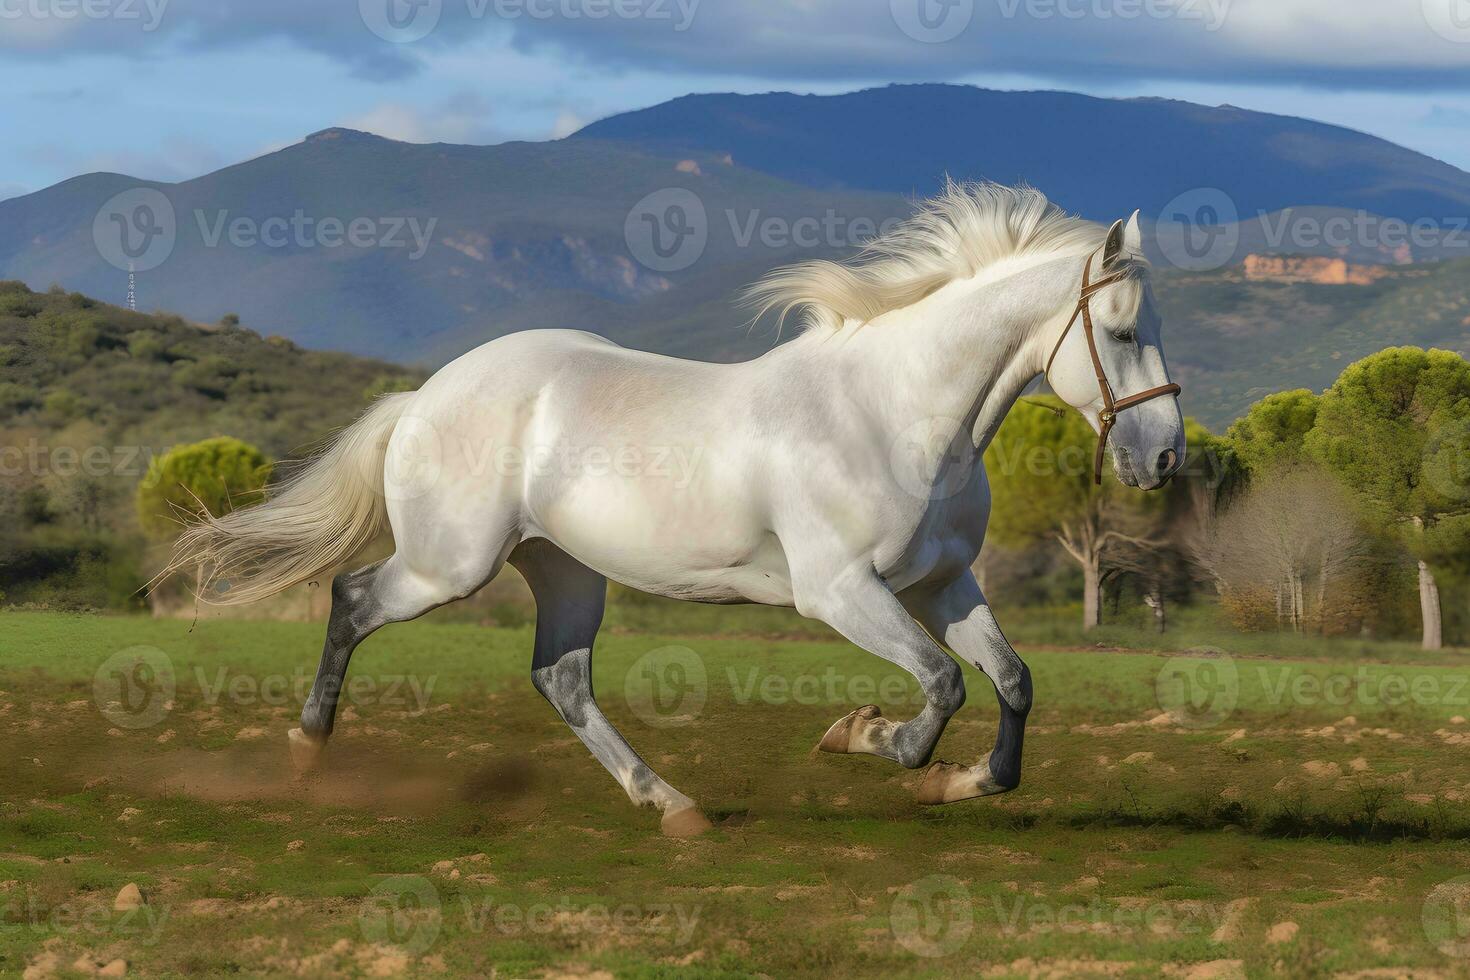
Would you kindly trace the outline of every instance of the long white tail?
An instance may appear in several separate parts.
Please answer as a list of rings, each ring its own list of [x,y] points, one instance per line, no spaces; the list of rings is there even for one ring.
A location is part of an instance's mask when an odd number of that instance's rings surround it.
[[[178,571],[203,570],[199,598],[212,604],[233,605],[257,601],[315,577],[348,560],[382,531],[386,518],[383,471],[388,442],[413,393],[386,395],[337,436],[319,455],[272,491],[265,502],[217,518],[206,514],[187,527],[176,542],[170,562],[155,583]]]

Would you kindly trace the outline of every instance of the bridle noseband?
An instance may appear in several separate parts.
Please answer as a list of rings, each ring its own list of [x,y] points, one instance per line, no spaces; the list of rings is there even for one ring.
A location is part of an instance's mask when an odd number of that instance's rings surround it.
[[[1049,372],[1059,350],[1080,315],[1092,363],[1103,401],[1103,409],[1099,414],[1099,436],[1094,458],[1094,484],[1101,485],[1104,452],[1110,432],[1119,412],[1164,395],[1178,395],[1182,389],[1177,383],[1170,383],[1119,399],[1115,398],[1105,373],[1094,336],[1094,327],[1090,312],[1090,298],[1103,288],[1125,278],[1127,271],[1118,272],[1093,282],[1090,277],[1093,256],[1089,255],[1085,263],[1080,294],[1076,309],[1058,339],[1046,364],[1044,375],[1049,380]]]

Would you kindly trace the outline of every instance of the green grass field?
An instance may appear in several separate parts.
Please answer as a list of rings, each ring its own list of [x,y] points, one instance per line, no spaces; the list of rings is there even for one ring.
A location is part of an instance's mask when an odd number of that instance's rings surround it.
[[[871,700],[895,718],[912,714],[916,687],[886,662],[826,639],[608,633],[599,644],[595,678],[603,709],[663,776],[703,805],[717,829],[691,841],[660,837],[656,813],[635,809],[529,685],[530,630],[418,623],[384,629],[359,650],[326,770],[304,783],[291,774],[284,739],[315,669],[321,627],[294,623],[161,620],[12,613],[0,616],[0,744],[7,767],[0,812],[0,973],[82,976],[121,958],[129,976],[363,976],[465,974],[506,977],[1105,976],[1470,975],[1470,659],[1462,653],[1411,656],[1398,648],[1319,646],[1292,659],[1255,657],[1242,639],[1225,656],[1025,647],[1036,685],[1022,788],[1006,796],[929,809],[912,802],[918,775],[871,757],[812,756],[811,749],[832,720]],[[989,681],[971,671],[969,702],[944,735],[937,758],[974,763],[993,741],[996,711]],[[142,891],[144,906],[119,912],[113,899],[130,882]]]

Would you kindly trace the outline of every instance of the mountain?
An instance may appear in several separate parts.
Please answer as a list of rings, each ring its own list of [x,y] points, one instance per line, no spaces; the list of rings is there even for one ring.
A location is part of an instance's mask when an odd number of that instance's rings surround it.
[[[574,135],[574,139],[615,140],[669,153],[729,154],[736,163],[808,186],[929,195],[945,177],[1031,183],[1068,209],[1105,222],[1139,209],[1155,217],[1178,195],[1203,187],[1224,190],[1244,220],[1293,206],[1324,205],[1408,220],[1470,214],[1470,173],[1383,140],[1337,126],[1226,106],[1210,107],[1159,98],[1107,99],[1062,92],[1002,92],[954,84],[897,85],[839,95],[692,95],[592,123]]]
[[[774,341],[766,324],[752,331],[735,301],[740,288],[784,261],[845,255],[938,186],[944,175],[1033,183],[1068,208],[1105,220],[1142,208],[1149,219],[1203,213],[1231,245],[1215,272],[1170,273],[1184,262],[1162,236],[1179,224],[1159,223],[1160,296],[1189,331],[1171,331],[1171,359],[1200,378],[1185,405],[1217,425],[1243,406],[1239,392],[1321,378],[1331,349],[1346,357],[1371,335],[1333,333],[1367,328],[1367,312],[1391,318],[1385,334],[1433,332],[1452,306],[1450,281],[1436,300],[1418,288],[1442,273],[1403,264],[1470,252],[1465,229],[1402,245],[1377,237],[1383,223],[1470,213],[1470,174],[1364,134],[1299,119],[1156,99],[1111,100],[1051,92],[996,92],[950,85],[905,85],[834,96],[693,96],[601,121],[564,140],[487,146],[402,143],[346,129],[327,129],[284,149],[199,178],[169,185],[116,174],[90,174],[0,204],[0,275],[43,289],[54,283],[122,304],[131,289],[137,305],[212,323],[227,314],[303,345],[434,367],[501,333],[533,327],[583,327],[633,346],[689,357],[729,361],[759,355]],[[1365,286],[1247,281],[1238,267],[1247,255],[1310,254],[1394,267]]]
[[[1360,285],[1252,280],[1238,267],[1204,273],[1162,272],[1156,280],[1156,291],[1165,323],[1165,343],[1172,377],[1184,386],[1182,405],[1217,432],[1261,397],[1275,391],[1299,387],[1322,391],[1351,362],[1388,346],[1411,345],[1452,350],[1470,359],[1470,260],[1462,260],[1378,269],[1372,282]]]
[[[689,293],[724,297],[735,284],[722,274],[713,285],[696,285],[717,268],[751,266],[753,276],[801,247],[765,244],[750,222],[791,221],[832,209],[876,224],[909,210],[897,195],[831,193],[803,187],[711,157],[663,158],[624,144],[584,140],[475,146],[405,144],[350,130],[332,129],[272,154],[179,184],[160,184],[113,174],[91,174],[0,205],[0,274],[42,288],[54,283],[119,302],[128,294],[130,261],[121,246],[153,247],[132,265],[139,308],[176,310],[206,322],[231,312],[308,345],[423,363],[442,363],[484,340],[526,326],[574,326],[614,334],[623,326],[637,334],[642,300],[657,301],[677,284],[693,283]],[[625,235],[631,210],[650,195],[653,218],[663,217],[659,198],[682,190],[697,195],[707,230],[701,255],[670,264],[632,254],[628,234],[648,234],[636,221]],[[735,339],[740,316],[727,308],[724,317]],[[363,232],[356,242],[346,233],[356,222]]]

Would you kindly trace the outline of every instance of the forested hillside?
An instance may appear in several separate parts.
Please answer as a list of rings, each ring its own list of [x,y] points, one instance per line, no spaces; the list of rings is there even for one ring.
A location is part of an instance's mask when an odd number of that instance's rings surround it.
[[[135,514],[134,493],[152,458],[179,444],[227,434],[251,442],[273,460],[306,448],[353,418],[379,392],[418,385],[422,377],[409,369],[343,354],[303,350],[282,337],[264,337],[230,319],[210,328],[168,315],[146,315],[58,291],[39,294],[16,282],[0,282],[0,594],[0,601],[105,606],[122,604],[141,583],[141,552],[146,546]]]

